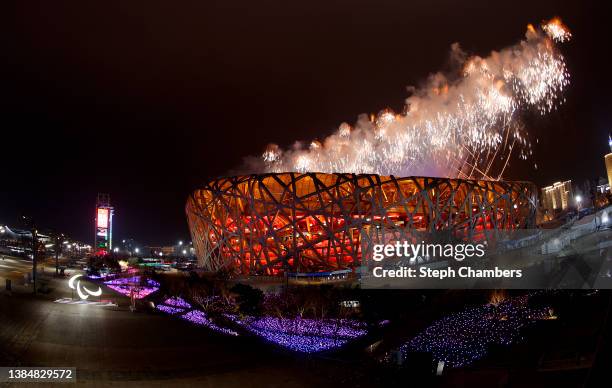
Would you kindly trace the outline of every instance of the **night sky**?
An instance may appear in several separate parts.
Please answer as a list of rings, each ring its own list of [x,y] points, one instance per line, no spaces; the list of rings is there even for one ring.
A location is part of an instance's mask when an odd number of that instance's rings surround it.
[[[511,165],[505,177],[532,181],[541,186],[560,179],[583,179],[606,175],[602,156],[608,152],[607,137],[612,125],[610,86],[610,10],[595,2],[511,1],[288,1],[54,1],[3,1],[0,11],[0,44],[2,55],[0,67],[0,224],[17,225],[20,214],[32,215],[40,228],[58,230],[86,242],[93,240],[93,222],[96,193],[108,192],[116,209],[115,238],[132,237],[144,244],[165,244],[189,237],[183,208],[188,194],[200,184],[241,165],[244,156],[260,154],[271,141],[285,147],[297,140],[319,139],[331,133],[343,120],[352,124],[360,113],[377,112],[386,106],[400,111],[407,94],[406,85],[418,85],[432,72],[446,69],[450,44],[458,41],[468,53],[483,55],[520,41],[527,25],[559,15],[574,33],[572,41],[561,46],[572,77],[565,106],[543,118],[527,118],[530,134],[541,139],[531,160]]]

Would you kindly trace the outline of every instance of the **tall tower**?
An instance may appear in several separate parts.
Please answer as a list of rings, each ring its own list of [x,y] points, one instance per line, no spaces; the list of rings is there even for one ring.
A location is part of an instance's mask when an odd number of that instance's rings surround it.
[[[110,198],[109,194],[99,193],[97,197],[96,206],[96,217],[95,222],[96,226],[95,231],[95,236],[94,253],[99,256],[103,256],[111,252],[112,248],[112,221],[114,210],[110,203]]]
[[[611,152],[610,154],[605,155],[605,162],[608,179],[608,182],[610,186],[611,191],[612,189],[612,138],[609,134],[609,144]]]

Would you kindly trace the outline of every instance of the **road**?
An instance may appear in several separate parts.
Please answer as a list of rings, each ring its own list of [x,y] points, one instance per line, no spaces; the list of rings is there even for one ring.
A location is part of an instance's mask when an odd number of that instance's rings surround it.
[[[4,279],[20,280],[24,280],[24,275],[32,271],[32,261],[9,256],[2,254],[2,259],[0,259],[0,279],[2,282],[2,286],[4,286]]]

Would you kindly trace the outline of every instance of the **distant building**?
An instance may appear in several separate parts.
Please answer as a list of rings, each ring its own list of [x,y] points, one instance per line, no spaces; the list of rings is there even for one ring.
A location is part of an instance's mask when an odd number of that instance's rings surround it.
[[[110,195],[99,193],[97,198],[96,207],[96,216],[95,220],[96,224],[95,233],[95,240],[94,251],[96,255],[103,256],[111,252],[112,248],[112,229],[114,209],[110,204]]]
[[[609,144],[611,153],[608,154],[604,156],[606,168],[608,180],[608,183],[609,187],[612,187],[612,138],[609,134]]]
[[[610,186],[608,181],[606,181],[606,179],[602,177],[600,177],[598,183],[597,187],[596,185],[596,190],[598,194],[606,194],[610,192]]]
[[[561,182],[555,182],[553,185],[542,188],[542,207],[546,210],[553,212],[567,209],[571,204],[571,199],[574,197],[572,187],[571,180]]]
[[[150,246],[145,248],[145,252],[155,256],[175,256],[176,252],[176,250],[174,246]]]
[[[607,179],[608,178],[600,177],[598,183],[596,187],[595,198],[595,206],[599,208],[606,207],[610,202],[608,198],[610,194],[610,186]]]
[[[608,180],[608,186],[609,184],[611,188],[612,186],[612,153],[608,153],[610,154],[605,155],[605,162]]]

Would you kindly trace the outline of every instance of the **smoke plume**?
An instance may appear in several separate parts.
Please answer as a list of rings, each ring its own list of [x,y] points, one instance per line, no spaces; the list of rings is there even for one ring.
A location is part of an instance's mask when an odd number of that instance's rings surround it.
[[[520,118],[522,111],[533,110],[544,116],[562,102],[562,92],[569,82],[569,76],[564,59],[555,44],[569,40],[571,34],[559,19],[553,19],[537,29],[529,24],[524,39],[514,46],[493,52],[485,58],[469,56],[456,44],[451,45],[451,57],[459,71],[451,74],[437,73],[430,75],[422,88],[412,88],[412,95],[406,99],[404,112],[398,113],[385,109],[374,115],[361,115],[353,125],[341,123],[335,133],[323,140],[296,144],[290,149],[283,150],[277,144],[270,144],[260,158],[249,158],[250,170],[270,172],[297,171],[367,173],[403,176],[429,176],[500,180],[511,157],[526,159],[532,154],[531,144]]]

